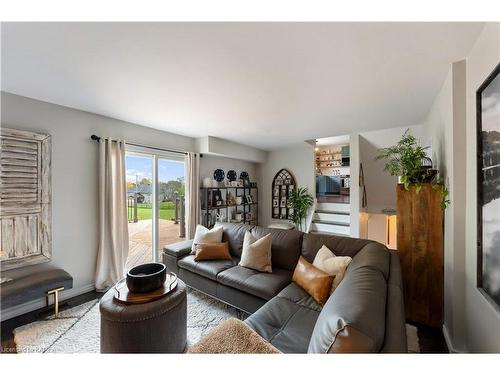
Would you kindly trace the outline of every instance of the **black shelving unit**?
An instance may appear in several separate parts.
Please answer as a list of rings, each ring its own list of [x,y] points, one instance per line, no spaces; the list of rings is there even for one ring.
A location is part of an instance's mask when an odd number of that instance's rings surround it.
[[[232,208],[243,215],[242,220],[236,222],[240,223],[247,224],[258,225],[258,187],[245,186],[243,187],[201,187],[201,202],[202,224],[208,228],[212,228],[215,223],[217,214],[220,214],[221,210],[225,210],[225,221],[235,222],[230,216],[232,213]],[[236,197],[242,197],[242,204],[237,204],[235,203],[227,205],[227,201],[229,192],[234,192],[234,199],[236,202]],[[219,192],[224,204],[216,205],[216,201],[214,198],[214,192]],[[252,203],[247,202],[247,196],[252,196]],[[247,213],[251,213],[251,218],[247,218]]]

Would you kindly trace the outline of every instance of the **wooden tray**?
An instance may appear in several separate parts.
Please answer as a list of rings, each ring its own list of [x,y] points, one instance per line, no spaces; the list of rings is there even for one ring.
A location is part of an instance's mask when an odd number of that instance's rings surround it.
[[[175,289],[177,285],[177,276],[173,273],[171,273],[166,276],[166,281],[162,287],[151,292],[145,293],[134,293],[130,292],[126,284],[126,280],[123,279],[117,283],[114,287],[115,293],[114,298],[121,303],[128,304],[140,304],[150,302],[158,299],[163,297],[167,295]]]

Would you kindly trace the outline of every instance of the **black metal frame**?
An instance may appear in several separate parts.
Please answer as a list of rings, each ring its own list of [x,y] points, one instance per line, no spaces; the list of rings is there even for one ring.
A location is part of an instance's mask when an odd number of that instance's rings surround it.
[[[202,216],[202,224],[205,225],[204,216],[204,211],[207,215],[210,212],[215,211],[219,214],[221,209],[226,209],[226,220],[229,220],[229,208],[235,207],[236,211],[239,207],[243,207],[243,219],[240,223],[258,225],[258,187],[244,186],[239,186],[237,187],[201,187],[200,189],[203,195],[202,198],[201,210]],[[221,191],[225,191],[225,205],[208,207],[208,203],[210,198],[210,192],[220,190]],[[227,197],[232,188],[235,192],[234,197],[240,196],[243,197],[243,202],[239,205],[235,204],[227,205]],[[246,196],[252,194],[253,189],[255,192],[254,201],[251,203],[247,203]],[[252,207],[255,207],[255,216],[250,220],[246,220],[246,214],[252,212]],[[208,226],[212,228],[212,225]]]
[[[272,185],[271,204],[272,219],[277,219],[290,220],[290,214],[288,204],[289,194],[297,188],[295,179],[293,175],[289,170],[285,169],[280,169],[273,179]],[[284,197],[286,199],[285,210],[285,217],[281,217],[281,211],[283,207],[281,207],[281,201]],[[275,199],[278,199],[278,214],[276,215],[274,211],[275,208],[273,203]],[[291,181],[287,184],[275,184],[279,178],[284,181],[288,179]],[[276,185],[280,187],[279,190],[278,195],[274,194]],[[284,195],[282,186],[286,186]],[[289,189],[291,185],[293,185],[293,189]]]
[[[483,183],[484,177],[482,171],[483,163],[482,152],[483,154],[482,123],[482,94],[484,90],[500,73],[500,62],[476,91],[476,114],[477,122],[476,137],[477,175],[477,287],[483,295],[487,297],[497,309],[500,308],[496,303],[483,288],[483,266],[482,221],[483,217],[482,213],[483,207]]]

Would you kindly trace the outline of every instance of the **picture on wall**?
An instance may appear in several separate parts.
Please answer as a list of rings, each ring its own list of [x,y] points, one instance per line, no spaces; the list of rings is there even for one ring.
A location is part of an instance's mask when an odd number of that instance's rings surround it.
[[[478,170],[477,174],[478,182],[477,188],[478,196],[478,263],[477,278],[478,286],[500,309],[500,63],[477,91],[476,95],[477,105],[477,128]]]

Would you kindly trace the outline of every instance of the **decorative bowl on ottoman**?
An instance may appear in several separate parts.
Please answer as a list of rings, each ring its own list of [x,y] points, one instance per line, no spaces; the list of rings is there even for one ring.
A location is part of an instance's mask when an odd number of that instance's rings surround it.
[[[162,287],[166,279],[166,268],[164,264],[160,263],[147,263],[132,268],[127,272],[126,279],[126,283],[129,290],[134,293],[147,293],[153,291]]]

